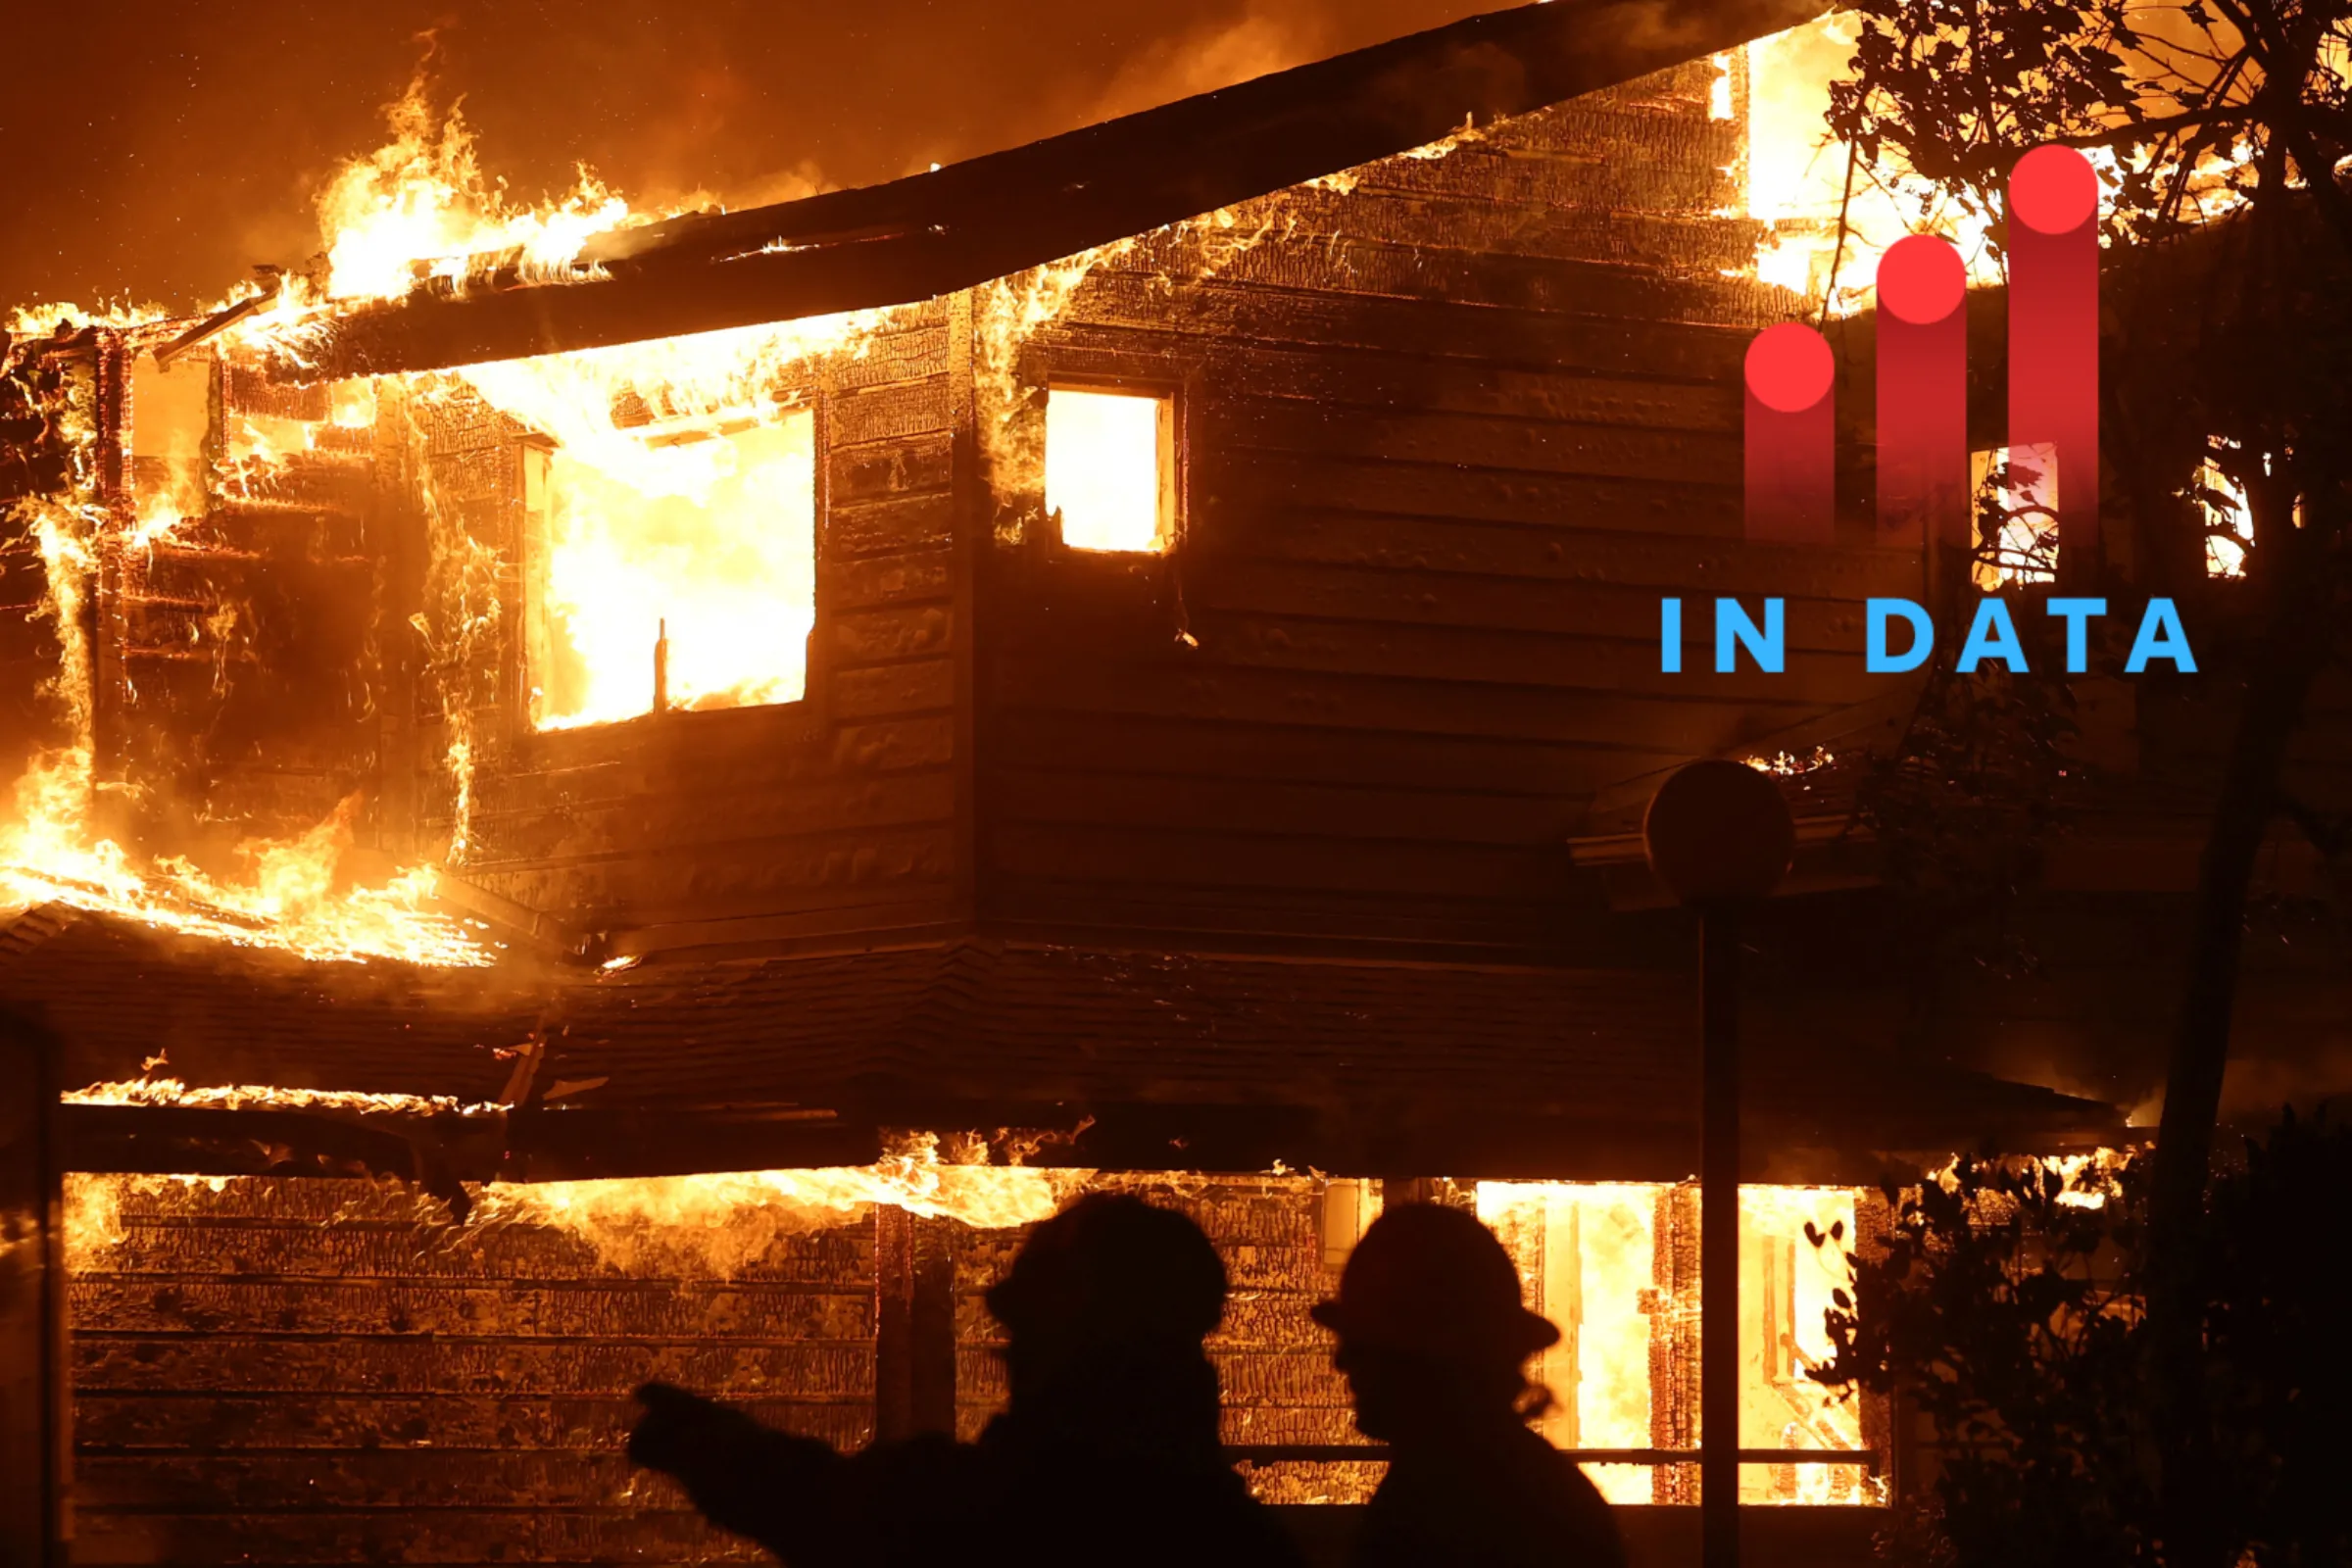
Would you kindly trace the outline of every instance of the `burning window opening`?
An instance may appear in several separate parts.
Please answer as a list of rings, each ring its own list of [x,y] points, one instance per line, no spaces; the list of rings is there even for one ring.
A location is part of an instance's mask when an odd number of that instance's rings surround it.
[[[2199,465],[2191,490],[2205,520],[2205,568],[2208,578],[2242,579],[2246,574],[2246,554],[2255,537],[2250,499],[2244,486],[2225,473],[2211,458]]]
[[[1059,516],[1062,542],[1071,548],[1104,552],[1164,553],[1174,537],[1174,400],[1166,394],[1056,384],[1050,388],[1046,408],[1045,500],[1048,514]]]
[[[814,622],[815,439],[813,414],[804,408],[775,411],[735,409],[653,418],[617,434],[634,449],[621,464],[603,461],[612,447],[528,446],[523,454],[527,662],[531,725],[542,730],[572,728],[672,710],[739,708],[800,701],[806,694],[808,639]]]
[[[1691,1186],[1485,1182],[1477,1186],[1478,1212],[1500,1236],[1519,1266],[1530,1303],[1559,1327],[1562,1337],[1531,1369],[1556,1399],[1540,1428],[1557,1447],[1588,1451],[1689,1451],[1699,1443],[1698,1194]],[[1747,1186],[1741,1189],[1741,1446],[1816,1454],[1865,1450],[1861,1401],[1842,1398],[1807,1376],[1832,1357],[1825,1319],[1835,1292],[1851,1284],[1843,1247],[1854,1239],[1858,1194],[1846,1189]],[[1741,1465],[1742,1503],[1860,1505],[1884,1501],[1875,1461],[1863,1455],[1850,1464],[1819,1461]],[[1695,1466],[1639,1457],[1583,1466],[1607,1499],[1618,1503],[1688,1502],[1695,1495]],[[1828,1244],[1817,1249],[1805,1233],[1809,1224]]]
[[[1997,447],[1971,454],[1971,473],[1977,543],[1971,571],[1973,584],[1984,592],[1996,592],[2009,586],[2055,583],[2059,543],[2058,515],[2060,473],[2058,454],[2053,444],[2035,443],[2019,448]]]
[[[358,854],[365,800],[356,792],[314,805],[316,818],[284,812],[200,846],[156,837],[148,807],[185,811],[172,780],[127,772],[119,740],[101,761],[98,675],[103,638],[118,725],[150,690],[166,711],[172,692],[200,705],[221,696],[232,668],[249,660],[250,613],[233,587],[241,564],[262,558],[232,533],[291,516],[313,521],[332,506],[240,514],[253,493],[234,442],[223,439],[228,369],[211,350],[161,363],[138,345],[97,329],[10,344],[0,361],[9,395],[41,410],[56,459],[54,483],[14,503],[11,516],[39,562],[39,596],[28,613],[55,646],[40,693],[43,710],[0,832],[0,904],[13,911],[45,903],[127,916],[156,927],[240,946],[273,947],[328,962],[381,958],[457,967],[486,965],[495,955],[474,926],[434,908],[435,871],[423,864],[380,875]],[[301,432],[271,466],[331,489],[342,460],[319,451],[304,420],[285,420]],[[331,400],[319,397],[319,423],[332,415]]]

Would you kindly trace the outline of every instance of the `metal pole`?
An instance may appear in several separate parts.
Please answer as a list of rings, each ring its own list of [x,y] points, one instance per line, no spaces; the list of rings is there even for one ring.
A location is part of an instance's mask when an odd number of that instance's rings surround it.
[[[1740,1271],[1739,1224],[1740,1102],[1738,1033],[1738,916],[1732,905],[1717,902],[1701,909],[1701,969],[1702,1055],[1700,1482],[1704,1568],[1739,1568]]]

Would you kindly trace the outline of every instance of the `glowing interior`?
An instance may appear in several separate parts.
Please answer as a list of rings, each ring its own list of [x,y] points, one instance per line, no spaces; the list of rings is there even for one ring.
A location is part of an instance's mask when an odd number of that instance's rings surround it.
[[[1698,1442],[1700,1283],[1693,1272],[1677,1275],[1677,1258],[1695,1260],[1699,1217],[1696,1192],[1660,1184],[1489,1183],[1477,1187],[1479,1215],[1495,1229],[1519,1266],[1528,1302],[1561,1329],[1561,1341],[1531,1363],[1530,1372],[1555,1398],[1540,1427],[1548,1442],[1569,1450],[1686,1449]],[[1804,1375],[1831,1354],[1825,1319],[1834,1291],[1849,1283],[1844,1253],[1854,1241],[1854,1194],[1842,1189],[1749,1187],[1741,1190],[1741,1447],[1815,1450],[1863,1447],[1859,1403],[1839,1397]],[[1740,1494],[1746,1503],[1858,1504],[1879,1500],[1862,1464],[1744,1464]],[[1666,1484],[1667,1470],[1649,1463],[1587,1462],[1582,1468],[1612,1503],[1691,1501]],[[1826,1238],[1836,1225],[1842,1239],[1816,1250],[1804,1235],[1807,1222]]]
[[[814,613],[814,458],[812,416],[804,409],[741,418],[684,433],[652,428],[631,437],[632,462],[612,464],[604,453],[558,446],[529,465],[526,506],[535,525],[531,680],[534,723],[544,730],[632,718],[655,709],[658,656],[668,709],[702,710],[792,702],[805,695],[808,644]]]
[[[1981,549],[1971,570],[1975,585],[1988,594],[2014,584],[2055,582],[2060,473],[2057,450],[2050,443],[2034,443],[2015,448],[2002,447],[1972,453],[1972,496],[1980,516],[1988,502],[1996,505],[2003,520],[1988,560]]]
[[[1060,514],[1062,542],[1073,548],[1102,551],[1157,552],[1165,549],[1169,533],[1168,399],[1154,395],[1054,387],[1047,404],[1045,480],[1047,510]]]

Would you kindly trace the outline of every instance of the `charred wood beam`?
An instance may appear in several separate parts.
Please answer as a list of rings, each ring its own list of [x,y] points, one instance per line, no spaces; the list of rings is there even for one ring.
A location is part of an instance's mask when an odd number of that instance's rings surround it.
[[[289,1108],[68,1103],[58,1107],[69,1168],[84,1171],[229,1175],[392,1176],[411,1181],[449,1203],[454,1217],[462,1220],[471,1205],[462,1184],[491,1178],[505,1141],[504,1117],[497,1114],[414,1117],[383,1113]]]
[[[568,1180],[867,1164],[881,1157],[881,1136],[875,1126],[845,1123],[829,1110],[795,1106],[562,1107],[419,1114],[299,1107],[69,1103],[58,1107],[65,1168],[96,1172],[211,1175],[392,1176],[415,1182],[448,1201],[461,1219],[469,1203],[462,1185],[503,1179]]]
[[[474,286],[449,297],[427,289],[337,321],[318,354],[272,367],[273,376],[290,382],[434,368],[928,299],[1438,140],[1473,120],[1483,124],[1604,88],[1806,21],[1828,9],[1818,0],[1568,0],[1484,16],[908,178],[734,214],[692,216],[602,236],[581,258],[607,274],[595,280],[500,288]]]
[[[954,1434],[956,1412],[956,1345],[954,1264],[950,1242],[955,1221],[918,1216],[894,1205],[876,1209],[875,1264],[876,1270],[875,1414],[877,1439],[903,1438],[920,1433]]]
[[[273,274],[267,290],[217,311],[154,352],[154,359],[158,368],[167,366],[178,356],[200,345],[276,299],[279,283]]]
[[[46,1035],[13,1019],[0,1019],[0,1561],[34,1568],[61,1568],[68,1560],[65,1543],[71,1481],[62,1204],[63,1158],[57,1122],[56,1051]]]

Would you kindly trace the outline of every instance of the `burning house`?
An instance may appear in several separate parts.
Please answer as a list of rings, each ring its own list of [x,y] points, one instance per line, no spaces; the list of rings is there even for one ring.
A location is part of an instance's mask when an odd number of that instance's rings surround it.
[[[2125,1137],[2111,1107],[1891,1050],[1866,988],[1828,986],[1870,953],[1874,867],[1839,770],[1786,763],[1886,744],[1912,689],[1860,667],[1860,602],[1918,582],[1919,553],[1859,525],[1834,547],[1740,540],[1740,355],[1795,296],[1759,278],[1742,185],[1750,40],[1807,19],[1808,5],[1620,3],[1511,10],[886,185],[645,222],[590,201],[429,253],[405,242],[397,199],[363,209],[321,261],[196,318],[47,319],[11,335],[4,387],[8,712],[24,777],[1,850],[0,999],[36,1029],[10,1149],[26,1214],[42,1169],[69,1175],[57,1316],[30,1288],[0,1299],[0,1332],[70,1399],[71,1457],[22,1391],[7,1434],[70,1498],[84,1562],[696,1559],[737,1551],[619,1457],[633,1385],[659,1375],[845,1444],[920,1429],[975,1431],[1002,1393],[980,1295],[1029,1224],[1087,1187],[1139,1189],[1188,1208],[1225,1251],[1239,1294],[1219,1338],[1230,1445],[1271,1500],[1358,1501],[1376,1478],[1306,1309],[1384,1197],[1445,1197],[1495,1223],[1563,1339],[1539,1369],[1560,1400],[1544,1426],[1658,1542],[1684,1531],[1695,1493],[1697,1069],[1688,934],[1640,859],[1638,809],[1666,771],[1695,758],[1778,759],[1800,832],[1789,917],[1750,1001],[1741,1301],[1743,1501],[1791,1505],[1761,1530],[1809,1561],[1860,1546],[1906,1462],[1902,1422],[1807,1381],[1841,1266],[1806,1230],[1867,1233],[1877,1179],[1971,1147],[2081,1153]],[[1656,674],[1657,597],[1674,591],[1788,596],[1789,674]]]

